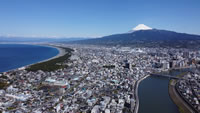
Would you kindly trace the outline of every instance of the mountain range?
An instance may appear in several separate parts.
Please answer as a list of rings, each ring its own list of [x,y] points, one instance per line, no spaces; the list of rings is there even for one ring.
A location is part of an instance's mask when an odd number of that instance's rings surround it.
[[[185,48],[199,48],[200,46],[200,35],[195,35],[183,33],[180,33],[172,31],[156,29],[153,29],[143,24],[140,24],[127,33],[110,35],[99,38],[90,39],[78,41],[73,41],[70,43],[83,44],[104,45],[117,45],[124,46],[143,47],[166,47]]]

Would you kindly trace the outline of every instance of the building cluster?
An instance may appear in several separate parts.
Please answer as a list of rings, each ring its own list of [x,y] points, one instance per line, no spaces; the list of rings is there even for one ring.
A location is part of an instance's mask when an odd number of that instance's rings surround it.
[[[44,72],[40,70],[36,72],[27,71],[23,68],[3,73],[0,76],[0,80],[9,84],[8,87],[0,89],[0,111],[9,112],[28,113],[26,112],[45,113],[49,113],[53,112],[62,113],[77,113],[81,112],[86,113],[90,112],[93,113],[114,113],[133,112],[136,107],[137,98],[135,93],[137,88],[137,81],[150,74],[153,72],[165,71],[171,68],[175,68],[195,66],[199,57],[199,52],[190,51],[188,50],[157,48],[151,48],[107,47],[76,45],[58,45],[60,46],[72,48],[74,51],[68,63],[67,62],[68,68],[58,70],[50,72]]]
[[[200,112],[200,78],[199,74],[200,76],[200,71],[198,70],[194,70],[196,71],[190,72],[184,76],[184,79],[179,80],[176,85],[176,89],[179,93],[184,99],[194,110],[194,111],[199,112]]]
[[[151,56],[155,56],[152,58],[155,58],[153,64],[154,68],[160,68],[162,70],[177,69],[188,68],[192,68],[197,66],[198,64],[199,66],[200,56],[200,51],[193,51],[186,49],[168,49],[164,48],[162,49],[158,48],[156,49],[152,49],[150,53]]]

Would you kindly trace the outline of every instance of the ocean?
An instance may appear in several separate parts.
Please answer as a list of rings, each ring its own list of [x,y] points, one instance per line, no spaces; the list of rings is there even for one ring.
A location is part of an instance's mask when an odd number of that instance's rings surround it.
[[[0,44],[0,72],[3,72],[14,69],[27,65],[39,62],[50,58],[55,56],[60,53],[59,52],[56,48],[44,46],[35,45],[17,44]]]

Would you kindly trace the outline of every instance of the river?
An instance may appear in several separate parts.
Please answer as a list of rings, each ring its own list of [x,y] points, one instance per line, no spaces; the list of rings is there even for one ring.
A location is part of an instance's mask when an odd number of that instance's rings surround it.
[[[140,82],[138,90],[139,96],[139,109],[138,113],[179,113],[177,106],[174,104],[169,95],[168,90],[168,84],[170,79],[165,77],[150,76]],[[183,71],[178,70],[180,71],[175,70],[177,71],[171,71],[167,74],[173,75],[174,76],[178,74]]]

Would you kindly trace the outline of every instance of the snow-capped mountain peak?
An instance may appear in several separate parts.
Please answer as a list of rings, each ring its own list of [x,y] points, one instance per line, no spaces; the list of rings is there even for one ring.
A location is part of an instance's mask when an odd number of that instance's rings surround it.
[[[132,31],[145,30],[151,30],[153,29],[143,24],[141,24],[137,25],[134,29],[133,27]]]

